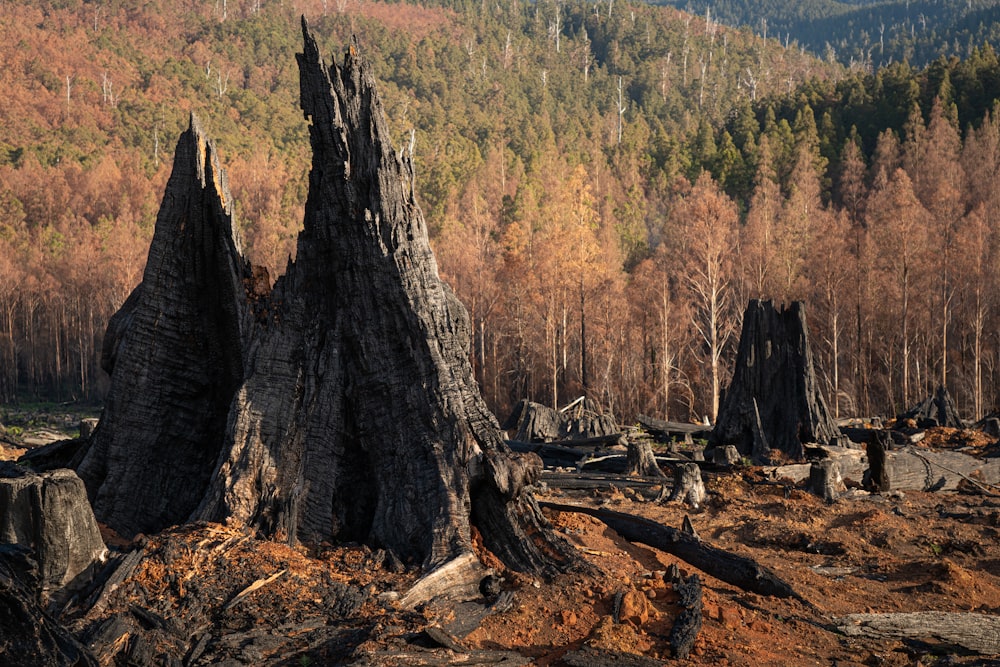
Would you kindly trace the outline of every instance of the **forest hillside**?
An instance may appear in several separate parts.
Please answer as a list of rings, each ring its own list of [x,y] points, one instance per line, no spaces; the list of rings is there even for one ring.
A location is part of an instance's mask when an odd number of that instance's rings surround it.
[[[976,47],[988,42],[997,43],[1000,3],[995,0],[955,1],[927,0],[722,0],[716,3],[705,0],[664,0],[655,4],[672,5],[690,12],[710,17],[732,26],[746,26],[765,36],[771,36],[788,45],[797,45],[827,59],[870,68],[883,67],[896,61],[922,67],[941,56],[964,58],[970,56]]]
[[[489,405],[502,416],[521,397],[556,405],[585,392],[626,420],[642,412],[678,419],[714,417],[747,298],[805,299],[824,388],[840,415],[898,411],[946,382],[965,414],[981,414],[996,405],[998,289],[994,267],[1000,170],[1000,130],[992,106],[1000,91],[1000,64],[990,46],[976,47],[968,58],[936,59],[929,67],[846,68],[765,37],[671,8],[625,3],[385,3],[363,0],[42,2],[5,1],[0,6],[0,50],[7,101],[0,109],[0,400],[99,398],[105,389],[99,358],[104,325],[138,282],[175,140],[193,111],[216,141],[229,177],[244,248],[274,278],[285,271],[302,218],[308,151],[295,68],[298,16],[305,13],[329,52],[340,52],[356,34],[380,81],[397,150],[412,152],[419,200],[430,227],[440,271],[468,307],[474,327],[472,364]]]

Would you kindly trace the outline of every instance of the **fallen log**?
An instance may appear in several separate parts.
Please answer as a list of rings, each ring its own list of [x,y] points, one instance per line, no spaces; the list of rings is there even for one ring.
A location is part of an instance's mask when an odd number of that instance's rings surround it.
[[[651,477],[625,477],[614,474],[605,474],[592,472],[584,473],[568,473],[546,472],[541,475],[540,480],[550,487],[565,490],[579,490],[606,489],[612,486],[620,488],[630,488],[638,490],[644,490],[669,485],[666,479]]]
[[[894,490],[941,491],[956,491],[964,481],[980,486],[994,487],[1000,483],[1000,459],[981,460],[958,452],[946,451],[932,451],[910,447],[902,450],[885,452],[885,468],[889,489]]]
[[[674,555],[709,575],[747,591],[763,595],[796,599],[807,603],[791,586],[772,571],[753,560],[712,546],[691,535],[644,518],[613,511],[547,502],[539,502],[541,507],[563,512],[573,512],[586,514],[602,521],[626,540],[641,543]]]
[[[535,453],[541,458],[544,465],[552,467],[575,467],[576,463],[591,453],[584,450],[558,445],[512,441],[507,441],[508,447],[513,451],[519,453]]]
[[[584,645],[579,649],[566,653],[561,660],[572,667],[659,667],[665,663],[655,659],[632,653],[602,649]]]
[[[508,445],[528,446],[547,445],[568,448],[577,448],[598,449],[605,447],[620,446],[627,446],[627,432],[616,432],[611,434],[589,437],[556,439],[543,442],[519,440],[507,440]]]
[[[689,438],[707,438],[713,428],[707,425],[659,420],[643,415],[638,415],[637,422],[642,426],[644,430],[652,435],[663,437],[670,439],[679,438],[683,439]]]
[[[846,635],[880,639],[889,638],[916,640],[922,643],[936,643],[985,655],[1000,655],[1000,616],[973,613],[928,611],[907,613],[853,614],[840,619],[837,628]]]
[[[842,479],[852,481],[860,485],[867,477],[868,459],[864,450],[835,446],[809,446],[806,450],[811,457],[816,457],[821,460],[828,459],[833,461]],[[811,463],[798,463],[764,468],[765,475],[771,479],[787,478],[797,483],[810,478]]]
[[[634,476],[629,471],[628,458],[627,454],[619,454],[591,455],[577,462],[576,467],[580,472],[585,468],[625,476]],[[653,459],[657,466],[660,464],[667,465],[682,463],[682,459],[663,456],[654,456]],[[650,477],[655,476],[651,470],[642,476]]]

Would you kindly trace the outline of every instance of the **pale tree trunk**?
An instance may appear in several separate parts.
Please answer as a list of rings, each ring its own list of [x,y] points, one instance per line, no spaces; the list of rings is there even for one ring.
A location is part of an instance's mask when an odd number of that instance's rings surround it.
[[[832,328],[832,355],[833,377],[834,403],[833,410],[835,419],[839,419],[839,402],[840,398],[839,377],[839,314],[836,309],[836,303],[834,299],[834,309],[831,322]]]
[[[663,413],[663,420],[669,420],[670,396],[670,389],[671,349],[668,331],[670,312],[669,296],[664,289],[661,293],[661,326],[662,348],[661,369],[662,393],[664,406]]]
[[[909,396],[909,363],[910,351],[909,347],[908,314],[908,299],[909,293],[908,286],[908,267],[905,262],[904,257],[902,292],[902,320],[901,324],[902,328],[902,395],[904,408],[908,407],[910,403]]]
[[[973,393],[974,417],[977,421],[983,417],[984,407],[982,372],[983,363],[982,344],[986,321],[986,310],[983,304],[981,289],[977,287],[975,294],[975,311],[973,319],[973,363],[974,385]]]

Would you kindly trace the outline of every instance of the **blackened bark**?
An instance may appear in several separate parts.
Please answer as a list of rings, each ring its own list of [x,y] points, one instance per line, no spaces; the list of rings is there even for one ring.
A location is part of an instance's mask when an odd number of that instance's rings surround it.
[[[552,531],[526,488],[538,477],[542,463],[536,455],[513,455],[480,395],[469,364],[470,324],[466,310],[439,277],[423,218],[414,196],[412,162],[394,152],[371,70],[352,43],[342,65],[326,64],[303,20],[304,53],[298,55],[302,108],[309,125],[313,157],[303,231],[299,235],[297,256],[269,295],[250,292],[246,262],[219,252],[218,271],[230,302],[222,306],[213,340],[230,340],[236,363],[217,395],[224,409],[212,429],[196,429],[215,456],[198,471],[194,505],[183,503],[189,517],[213,520],[235,518],[265,534],[292,541],[357,540],[390,550],[402,558],[432,568],[472,553],[471,524],[476,523],[486,545],[513,569],[548,574],[580,563],[573,549]],[[94,451],[89,466],[109,478],[118,474],[122,464],[106,455],[126,433],[109,427],[121,420],[133,425],[137,414],[130,404],[110,403],[97,433],[112,443]],[[142,509],[126,527],[165,526],[155,506]],[[115,328],[129,331],[119,321],[138,318],[148,297],[142,293],[117,316]],[[143,478],[162,497],[174,494],[174,478],[159,484],[160,473]],[[113,376],[119,395],[136,393],[127,377]],[[122,497],[100,504],[106,515],[117,517]],[[156,375],[159,369],[136,368],[131,376]],[[197,369],[208,365],[197,353],[191,363]],[[180,233],[176,227],[163,230],[163,235]],[[211,348],[197,350],[212,360]],[[149,365],[164,363],[154,355]],[[116,374],[124,356],[119,350]]]
[[[37,600],[38,573],[32,568],[35,564],[26,554],[15,547],[0,544],[0,662],[7,667],[36,667],[40,665],[56,667],[95,667],[99,664],[92,653],[52,618],[41,609]]]
[[[693,648],[702,625],[703,619],[702,611],[703,607],[702,584],[700,577],[695,573],[684,579],[677,571],[676,576],[672,581],[673,589],[677,593],[682,610],[675,621],[670,633],[670,644],[674,659],[687,659]]]
[[[933,396],[928,397],[919,404],[897,417],[897,424],[909,419],[914,419],[918,428],[928,428],[940,426],[954,428],[962,428],[963,424],[948,390],[943,386],[938,386]]]
[[[804,458],[804,443],[834,444],[841,436],[828,410],[815,375],[803,305],[799,301],[777,311],[769,301],[751,300],[746,309],[733,379],[725,395],[711,439],[714,445],[735,445],[741,453],[763,459],[765,450],[780,450],[789,458],[797,460]]]
[[[151,532],[185,520],[200,502],[221,449],[230,404],[243,372],[244,280],[249,271],[233,232],[230,195],[215,149],[192,116],[190,126],[178,141],[173,168],[158,215],[143,279],[108,325],[102,363],[112,380],[103,416],[76,471],[85,482],[97,517],[122,535]]]
[[[32,551],[38,566],[38,590],[46,598],[74,585],[74,581],[87,578],[107,553],[95,518],[87,500],[85,488],[78,476],[70,470],[60,469],[39,474],[8,462],[0,462],[0,545],[18,545]]]
[[[869,463],[868,485],[871,490],[880,493],[885,493],[891,491],[891,484],[889,472],[887,468],[887,451],[891,445],[891,440],[883,430],[875,433],[866,446]]]

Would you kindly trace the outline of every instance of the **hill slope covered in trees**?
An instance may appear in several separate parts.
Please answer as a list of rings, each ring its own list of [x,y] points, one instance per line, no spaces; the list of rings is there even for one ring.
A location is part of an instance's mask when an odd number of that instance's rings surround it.
[[[68,0],[36,6],[10,0],[0,5],[2,71],[9,101],[0,110],[0,398],[100,396],[99,348],[104,324],[139,279],[170,151],[191,110],[197,112],[216,141],[229,174],[245,248],[274,277],[285,269],[302,216],[306,170],[306,131],[296,106],[295,60],[298,14],[305,13],[331,52],[339,52],[356,33],[381,82],[397,149],[414,151],[418,195],[432,232],[441,271],[469,309],[476,332],[472,354],[475,371],[491,406],[500,413],[524,396],[554,405],[586,391],[626,418],[640,412],[683,418],[711,414],[732,357],[742,306],[750,296],[807,300],[826,390],[846,412],[896,410],[944,379],[970,413],[994,406],[996,296],[993,272],[998,130],[989,113],[1000,89],[1000,65],[988,47],[965,60],[940,60],[924,71],[899,65],[872,73],[841,68],[778,43],[669,8],[613,3],[386,4],[364,1],[91,3]]]
[[[718,2],[705,0],[667,0],[656,4],[670,5],[720,21],[726,25],[750,27],[762,35],[776,38],[787,45],[796,44],[822,57],[871,69],[905,61],[914,66],[923,67],[939,57],[969,57],[975,48],[987,43],[1000,44],[1000,3],[995,0],[955,1],[927,0],[808,0],[804,2],[795,0],[722,0]]]

